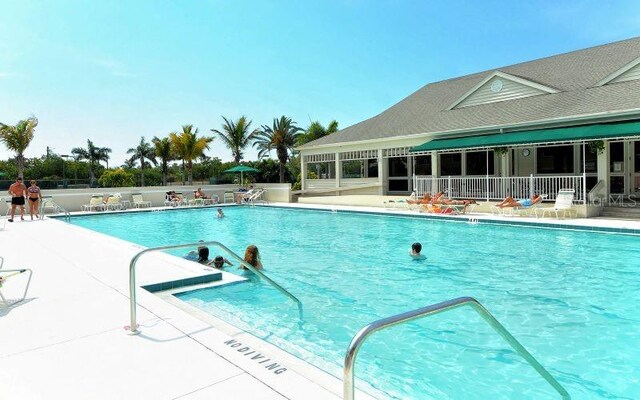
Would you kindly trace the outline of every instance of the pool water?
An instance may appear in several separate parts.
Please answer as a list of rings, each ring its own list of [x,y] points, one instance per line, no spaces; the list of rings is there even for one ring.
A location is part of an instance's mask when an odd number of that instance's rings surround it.
[[[241,255],[248,244],[258,245],[266,273],[304,302],[304,320],[299,320],[296,304],[257,278],[242,283],[179,294],[178,298],[248,331],[339,377],[348,343],[358,330],[374,320],[456,297],[473,295],[525,346],[576,399],[640,399],[640,284],[639,237],[578,231],[531,228],[349,213],[337,213],[264,207],[233,207],[225,210],[226,218],[217,220],[214,209],[183,210],[72,218],[72,223],[149,247],[202,240],[218,240]],[[539,399],[559,397],[472,309],[465,307],[388,329],[371,337],[360,350],[355,375],[391,399]],[[410,244],[421,241],[426,260],[416,262],[408,255]]]

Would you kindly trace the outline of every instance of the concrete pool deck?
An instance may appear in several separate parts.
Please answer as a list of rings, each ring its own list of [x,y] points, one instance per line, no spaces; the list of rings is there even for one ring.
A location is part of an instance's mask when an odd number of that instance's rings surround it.
[[[0,233],[0,255],[5,258],[4,269],[33,268],[34,274],[27,300],[10,307],[0,307],[0,397],[4,399],[113,398],[157,399],[341,399],[341,381],[246,333],[199,316],[138,287],[138,318],[142,333],[136,336],[128,335],[124,327],[129,324],[128,264],[132,257],[144,247],[65,223],[61,220],[46,219],[42,221],[9,222]],[[160,253],[153,253],[141,258],[137,272],[138,286],[208,274],[212,271],[198,264]],[[580,220],[563,220],[485,216],[480,214],[461,216],[459,220],[523,222],[534,224],[557,224],[583,229],[593,228],[620,229],[640,232],[640,222],[598,219]],[[282,207],[369,212],[400,216],[417,215],[410,211],[360,207],[284,204],[273,204]],[[16,298],[26,281],[24,275],[8,279],[2,290],[7,298]],[[222,283],[241,279],[237,275],[224,274]],[[245,356],[250,351],[264,356],[260,360]],[[359,393],[359,399],[372,397]],[[438,218],[456,218],[451,216],[434,216]]]
[[[258,340],[248,341],[244,331],[229,335],[139,287],[147,284],[207,274],[213,271],[201,265],[161,253],[151,253],[141,258],[137,270],[138,321],[142,334],[129,336],[124,327],[129,324],[128,266],[130,260],[142,247],[53,219],[39,221],[13,222],[0,231],[0,255],[5,258],[4,269],[31,268],[34,272],[27,300],[9,307],[0,306],[0,397],[4,399],[47,399],[70,398],[110,399],[119,398],[152,399],[340,399],[341,381],[298,360],[288,359],[272,346]],[[24,274],[7,280],[2,290],[7,299],[17,299],[26,282]],[[230,340],[246,343],[263,358],[246,357]],[[233,274],[225,274],[224,283],[243,278]],[[304,376],[296,371],[303,370]]]

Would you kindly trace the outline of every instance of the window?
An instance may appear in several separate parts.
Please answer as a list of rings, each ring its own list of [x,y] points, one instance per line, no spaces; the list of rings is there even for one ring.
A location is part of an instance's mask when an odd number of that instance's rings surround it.
[[[488,169],[489,167],[488,175],[494,175],[494,155],[493,151],[475,151],[471,152],[466,152],[466,175],[487,175],[487,153],[488,155]]]
[[[634,144],[634,152],[635,156],[634,165],[634,170],[636,173],[640,173],[640,141],[635,141]]]
[[[378,177],[378,163],[377,159],[371,159],[367,160],[367,177],[369,178],[373,178]]]
[[[342,161],[342,178],[364,178],[364,160],[350,160],[348,161]]]
[[[405,157],[399,157],[397,158],[389,158],[389,177],[408,177],[407,158]]]
[[[615,173],[624,173],[624,142],[614,142],[610,144],[610,172]],[[621,192],[614,192],[612,189],[612,193],[623,193]]]
[[[432,171],[431,155],[425,155],[423,156],[419,156],[415,157],[415,175],[432,175]]]
[[[462,153],[446,153],[440,155],[440,173],[442,176],[457,175],[462,175]]]
[[[389,191],[392,192],[408,192],[409,190],[409,181],[405,179],[406,180],[390,180],[388,181],[389,185]]]
[[[307,166],[307,174],[306,179],[333,179],[332,166],[330,166],[334,163],[308,163]]]
[[[597,173],[597,154],[594,150],[593,152],[587,144],[586,149],[584,149],[584,145],[580,145],[580,161],[581,159],[580,166],[581,170],[577,172],[583,173],[582,169],[583,165],[582,164],[583,153],[584,151],[585,158],[584,171],[587,173]]]
[[[574,172],[574,149],[573,145],[565,145],[562,146],[539,147],[537,150],[537,173],[542,174],[565,174]]]

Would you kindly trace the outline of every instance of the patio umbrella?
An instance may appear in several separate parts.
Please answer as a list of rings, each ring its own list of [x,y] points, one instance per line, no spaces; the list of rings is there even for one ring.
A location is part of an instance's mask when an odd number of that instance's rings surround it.
[[[259,170],[248,166],[243,165],[239,165],[224,171],[224,173],[229,173],[240,172],[241,176],[241,186],[243,183],[243,173],[246,172],[259,172]]]

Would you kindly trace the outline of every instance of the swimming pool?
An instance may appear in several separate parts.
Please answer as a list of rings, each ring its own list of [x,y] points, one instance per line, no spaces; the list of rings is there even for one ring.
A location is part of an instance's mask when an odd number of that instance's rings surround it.
[[[640,237],[588,232],[464,223],[350,213],[333,213],[265,207],[235,207],[225,210],[227,217],[217,221],[213,209],[181,210],[72,218],[72,223],[147,246],[203,240],[218,240],[240,254],[251,242],[259,246],[267,274],[301,299],[305,309],[304,321],[300,323],[295,305],[268,285],[256,280],[215,288],[178,294],[178,298],[240,327],[340,377],[345,350],[352,336],[363,326],[377,319],[466,294],[478,298],[576,399],[640,398],[640,263],[637,258]],[[525,399],[558,398],[554,391],[470,309],[459,309],[393,328],[373,336],[360,351],[355,374],[392,398],[437,399]],[[416,240],[422,242],[427,259],[418,263],[407,256],[410,244]]]

